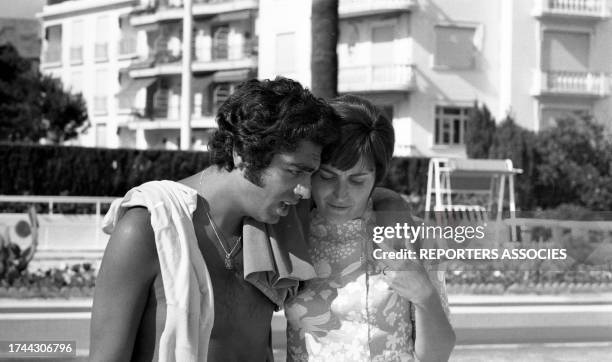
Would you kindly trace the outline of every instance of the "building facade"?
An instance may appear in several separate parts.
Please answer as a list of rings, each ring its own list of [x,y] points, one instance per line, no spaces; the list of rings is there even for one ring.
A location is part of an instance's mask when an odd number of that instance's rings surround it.
[[[463,156],[469,109],[477,102],[488,107],[499,122],[509,114],[522,126],[537,131],[553,125],[554,119],[575,111],[592,113],[600,122],[609,123],[611,115],[610,80],[612,52],[612,26],[609,0],[339,0],[338,92],[362,95],[381,107],[392,118],[396,133],[396,156]],[[45,7],[41,15],[45,37],[42,69],[57,76],[86,95],[95,132],[83,138],[83,144],[112,147],[175,148],[179,145],[179,122],[183,0],[72,0]],[[194,0],[192,143],[195,149],[204,149],[215,126],[214,115],[218,107],[240,82],[251,77],[272,78],[280,74],[310,86],[311,2],[306,0]]]
[[[86,101],[91,126],[87,133],[82,135],[77,142],[82,145],[114,148],[126,146],[121,141],[121,124],[130,121],[130,112],[120,108],[116,96],[120,90],[123,76],[122,69],[126,69],[137,56],[136,33],[129,25],[129,15],[136,4],[135,0],[75,0],[59,2],[55,1],[52,5],[46,5],[38,16],[42,22],[43,46],[41,61],[41,71],[61,80],[66,88],[72,92],[82,93]]]
[[[464,138],[469,109],[476,102],[487,105],[499,122],[509,114],[522,126],[537,131],[551,126],[556,118],[575,111],[589,112],[602,122],[609,123],[611,118],[610,79],[612,52],[612,27],[608,0],[339,0],[340,17],[338,50],[339,66],[338,85],[340,93],[356,93],[370,99],[392,116],[396,134],[396,155],[465,156]],[[260,0],[260,78],[270,78],[277,74],[287,75],[307,85],[310,81],[310,1],[304,1],[298,6],[284,0]]]

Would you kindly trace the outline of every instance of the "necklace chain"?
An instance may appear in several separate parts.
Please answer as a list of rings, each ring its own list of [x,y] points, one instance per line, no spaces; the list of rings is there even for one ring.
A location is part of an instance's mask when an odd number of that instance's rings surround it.
[[[233,265],[232,260],[236,253],[241,249],[238,247],[242,245],[242,236],[240,236],[234,244],[229,252],[227,250],[224,244],[225,239],[222,235],[222,232],[218,230],[216,224],[210,215],[209,211],[205,211],[206,214],[211,226],[214,233],[222,249],[225,254],[225,258],[224,260],[226,269],[230,270],[233,269]],[[198,191],[201,190],[201,186],[203,178],[204,172],[202,170],[200,177],[198,188]]]

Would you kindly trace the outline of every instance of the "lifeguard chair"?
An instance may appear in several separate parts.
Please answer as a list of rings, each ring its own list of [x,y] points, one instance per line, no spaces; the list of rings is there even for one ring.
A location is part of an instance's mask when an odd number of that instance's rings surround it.
[[[506,183],[508,183],[508,207],[511,217],[515,215],[516,207],[515,202],[514,175],[522,173],[522,169],[514,169],[511,159],[501,160],[477,159],[432,158],[429,163],[426,201],[425,208],[425,220],[428,221],[432,210],[439,220],[444,218],[445,223],[461,221],[467,221],[479,223],[487,223],[490,213],[496,211],[496,220],[501,222],[504,209],[504,199]],[[458,195],[482,195],[481,199],[486,200],[478,204],[458,204],[453,201],[453,197]],[[496,210],[492,210],[495,203],[496,199]],[[513,241],[516,236],[512,235]]]

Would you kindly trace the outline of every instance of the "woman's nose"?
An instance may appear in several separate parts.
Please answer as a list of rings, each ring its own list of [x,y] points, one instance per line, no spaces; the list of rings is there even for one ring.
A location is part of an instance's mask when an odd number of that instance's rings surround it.
[[[348,188],[345,182],[339,181],[335,186],[334,191],[334,195],[337,199],[341,199],[345,198],[348,194]]]

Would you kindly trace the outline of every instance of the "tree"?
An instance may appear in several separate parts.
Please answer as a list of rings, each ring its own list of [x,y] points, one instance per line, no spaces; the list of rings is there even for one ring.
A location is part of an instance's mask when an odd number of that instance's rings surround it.
[[[311,90],[314,95],[327,99],[333,98],[337,96],[338,62],[336,49],[338,41],[338,0],[312,0],[311,12],[311,38],[312,42],[311,59]]]
[[[72,94],[66,91],[60,81],[33,69],[30,61],[19,56],[17,50],[10,44],[0,45],[0,141],[15,141],[36,142],[45,137],[52,143],[58,143],[75,137],[87,128],[88,120],[85,102],[81,94]]]
[[[571,203],[584,206],[595,211],[609,211],[612,207],[612,143],[606,134],[604,127],[589,115],[576,115],[557,120],[556,126],[542,131],[538,136],[538,152],[543,160],[538,167],[538,177],[537,182],[542,192],[538,193],[539,203],[545,207],[555,207],[564,203]]]
[[[496,130],[496,125],[495,121],[486,105],[479,107],[477,103],[475,102],[470,114],[465,137],[467,155],[471,158],[487,158],[489,155],[489,150],[493,142],[493,138]]]
[[[536,147],[538,142],[536,134],[516,124],[511,116],[507,116],[506,119],[499,124],[494,128],[488,155],[490,159],[511,159],[515,168],[519,168],[523,170],[522,174],[517,176],[517,181],[516,186],[519,204],[524,209],[533,207],[536,200],[533,196],[536,185],[534,181],[537,179],[537,169],[540,159]]]

